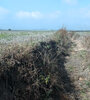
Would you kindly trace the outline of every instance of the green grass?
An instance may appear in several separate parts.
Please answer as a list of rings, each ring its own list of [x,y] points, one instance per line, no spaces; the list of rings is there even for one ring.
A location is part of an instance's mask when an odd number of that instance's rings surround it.
[[[69,70],[71,73],[74,69],[74,67],[72,66],[71,67],[70,65]]]
[[[19,33],[15,33],[19,36],[27,36],[31,34],[27,32],[21,32]]]
[[[0,33],[0,39],[8,39],[12,37],[21,36],[29,35],[29,33],[21,32],[19,33],[14,33],[16,34],[10,33]]]
[[[90,81],[86,81],[86,85],[87,85],[89,89],[90,87]]]
[[[6,39],[10,37],[12,35],[5,33],[1,33],[0,35],[0,39]]]
[[[87,51],[85,50],[80,50],[79,55],[80,57],[85,58],[87,53]]]
[[[90,65],[88,65],[89,71],[90,69]]]
[[[27,36],[31,36],[35,35],[33,36],[39,35],[43,35],[43,32],[45,35],[45,32],[48,36],[48,31],[30,31],[26,32],[28,31],[23,32],[25,31],[21,32],[23,31],[19,32],[20,31],[16,32],[12,31],[8,32],[9,31],[5,32],[1,32],[0,35],[0,39],[7,39],[11,37],[15,37],[20,36],[18,37]],[[51,31],[51,33],[52,33],[52,32]]]

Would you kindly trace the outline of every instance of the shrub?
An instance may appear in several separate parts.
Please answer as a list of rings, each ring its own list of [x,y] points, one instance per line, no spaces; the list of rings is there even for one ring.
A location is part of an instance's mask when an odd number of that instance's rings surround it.
[[[70,48],[71,44],[70,38],[69,38],[66,30],[60,30],[55,34],[55,38],[54,39],[47,42],[42,42],[38,45],[32,48],[30,48],[24,51],[16,48],[12,51],[9,52],[3,56],[1,61],[0,64],[0,98],[1,100],[5,100],[6,97],[7,99],[8,100],[70,100],[69,96],[67,95],[67,91],[69,94],[72,90],[72,85],[70,84],[70,80],[65,69],[64,63],[66,62],[66,58],[65,57],[70,54],[69,53],[68,49]]]

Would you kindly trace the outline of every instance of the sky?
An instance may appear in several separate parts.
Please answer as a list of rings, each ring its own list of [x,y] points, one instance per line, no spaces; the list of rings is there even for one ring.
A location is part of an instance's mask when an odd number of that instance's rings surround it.
[[[90,30],[90,0],[0,0],[0,29],[7,29],[22,30],[55,30],[59,29],[63,27],[66,27],[66,29],[71,30]]]

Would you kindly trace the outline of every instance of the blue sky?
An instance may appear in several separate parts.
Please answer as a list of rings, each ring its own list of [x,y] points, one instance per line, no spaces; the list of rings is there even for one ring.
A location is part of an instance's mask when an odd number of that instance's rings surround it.
[[[0,0],[0,29],[9,29],[7,28],[15,29],[20,30],[18,29],[25,30],[34,29],[38,30],[42,29],[58,29],[64,26],[65,27],[68,29],[75,30],[90,30],[90,0]]]

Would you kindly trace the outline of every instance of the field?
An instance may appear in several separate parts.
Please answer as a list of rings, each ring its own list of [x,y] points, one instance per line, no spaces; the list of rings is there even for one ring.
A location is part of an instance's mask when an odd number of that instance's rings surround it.
[[[50,36],[54,33],[56,32],[54,31],[0,31],[0,55],[5,51],[7,50],[5,49],[11,48],[13,45],[13,47],[17,45],[21,46],[28,45],[34,45],[35,43],[39,43],[40,41],[44,41],[50,39],[51,37]]]
[[[62,29],[58,31],[0,31],[0,100],[89,100],[90,98],[90,32],[67,32],[66,30]]]
[[[47,38],[48,40],[48,36],[49,36],[54,33],[56,32],[54,31],[0,31],[0,43],[10,43],[15,42],[13,43],[20,42],[25,42],[29,40],[34,41],[41,41],[42,39],[42,41]]]

